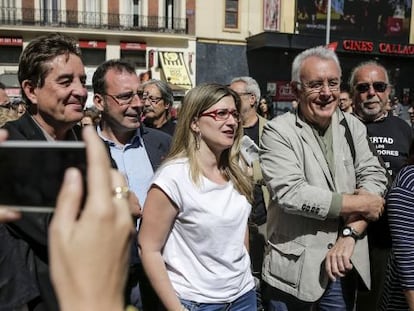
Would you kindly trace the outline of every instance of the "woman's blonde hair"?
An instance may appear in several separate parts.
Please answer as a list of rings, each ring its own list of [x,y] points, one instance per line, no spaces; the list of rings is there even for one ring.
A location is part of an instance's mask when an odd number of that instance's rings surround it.
[[[241,105],[240,97],[232,90],[224,85],[212,83],[206,83],[197,86],[188,92],[184,98],[176,128],[172,141],[172,147],[166,161],[178,158],[187,157],[189,161],[191,177],[195,184],[199,184],[202,173],[196,157],[196,153],[198,144],[197,139],[197,134],[191,128],[192,122],[196,120],[204,112],[223,98],[229,96],[233,97],[237,111],[240,113]],[[247,197],[250,202],[252,201],[252,180],[246,173],[246,168],[241,159],[240,150],[240,142],[243,135],[243,129],[240,123],[235,134],[234,144],[229,148],[224,150],[219,161],[220,168],[228,180],[231,180],[238,192]]]

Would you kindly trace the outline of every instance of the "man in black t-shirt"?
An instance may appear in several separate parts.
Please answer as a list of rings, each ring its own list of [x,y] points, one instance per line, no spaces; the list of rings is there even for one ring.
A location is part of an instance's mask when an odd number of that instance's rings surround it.
[[[389,97],[391,87],[386,69],[381,65],[373,61],[369,61],[361,64],[354,68],[351,74],[350,81],[351,90],[355,109],[355,115],[367,126],[367,133],[380,158],[382,159],[391,179],[393,179],[404,164],[409,152],[410,145],[412,140],[412,133],[411,129],[407,123],[401,119],[390,114],[386,110],[386,104]],[[370,248],[371,268],[371,281],[372,287],[370,293],[360,293],[357,305],[357,310],[376,310],[385,278],[385,273],[388,255],[391,247],[391,240],[385,211],[383,216],[376,222],[372,223],[368,226],[368,236]]]

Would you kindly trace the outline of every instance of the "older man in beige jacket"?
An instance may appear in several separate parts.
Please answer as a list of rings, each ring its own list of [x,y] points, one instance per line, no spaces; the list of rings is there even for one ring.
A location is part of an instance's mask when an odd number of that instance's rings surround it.
[[[328,310],[352,310],[354,306],[358,275],[369,289],[370,281],[368,246],[364,233],[368,221],[377,220],[384,207],[383,195],[386,189],[387,179],[384,171],[368,143],[365,126],[352,115],[342,113],[338,107],[341,76],[340,64],[335,53],[321,46],[304,51],[295,58],[292,69],[292,86],[300,104],[296,113],[287,113],[268,122],[262,134],[260,159],[263,173],[271,198],[268,213],[268,245],[263,266],[263,280],[267,283],[266,297],[270,301],[269,310]]]

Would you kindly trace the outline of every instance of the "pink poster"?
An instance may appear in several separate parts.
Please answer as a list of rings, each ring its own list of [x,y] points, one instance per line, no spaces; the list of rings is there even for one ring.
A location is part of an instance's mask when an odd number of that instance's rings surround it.
[[[264,30],[267,31],[279,31],[280,29],[279,25],[280,17],[280,0],[264,0]]]

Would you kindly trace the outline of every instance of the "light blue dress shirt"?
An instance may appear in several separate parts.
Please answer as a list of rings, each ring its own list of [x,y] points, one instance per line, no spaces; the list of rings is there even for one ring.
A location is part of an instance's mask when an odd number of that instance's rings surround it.
[[[141,207],[143,207],[154,173],[149,157],[145,148],[144,142],[138,128],[135,134],[127,144],[123,145],[119,145],[103,136],[100,127],[97,128],[99,136],[109,144],[111,156],[117,165],[119,171],[126,177],[130,190],[136,194],[139,200]]]

